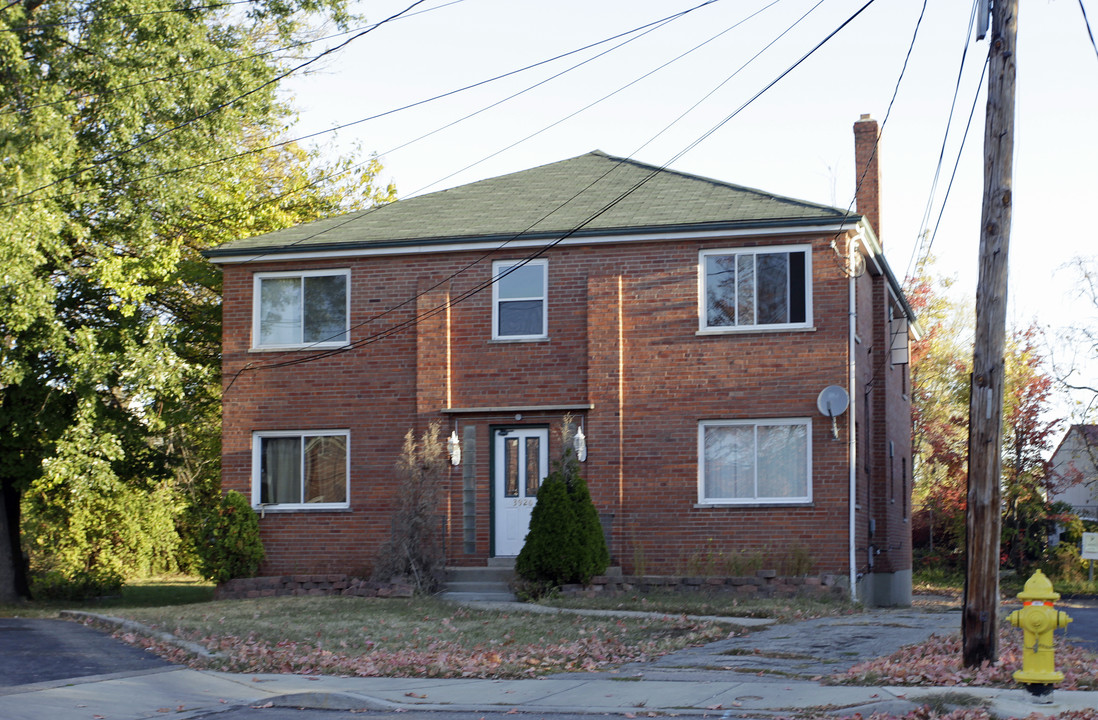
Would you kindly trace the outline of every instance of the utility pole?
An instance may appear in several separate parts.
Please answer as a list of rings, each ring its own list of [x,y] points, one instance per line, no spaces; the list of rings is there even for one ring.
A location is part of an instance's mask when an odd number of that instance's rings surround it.
[[[991,26],[988,93],[985,129],[985,178],[976,305],[976,323],[969,420],[969,441],[966,574],[962,622],[963,663],[967,668],[998,659],[999,566],[1001,507],[1001,434],[1004,380],[1004,358],[1009,244],[1012,202],[1012,168],[1015,101],[1016,50],[1018,0],[994,0]]]

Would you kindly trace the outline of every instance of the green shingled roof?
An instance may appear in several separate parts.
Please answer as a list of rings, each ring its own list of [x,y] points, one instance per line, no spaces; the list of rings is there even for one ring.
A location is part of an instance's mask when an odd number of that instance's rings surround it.
[[[260,251],[270,253],[458,241],[488,240],[519,235],[534,237],[558,236],[572,232],[578,235],[673,231],[702,227],[717,228],[807,225],[861,219],[836,208],[795,200],[736,185],[659,168],[596,151],[578,157],[397,202],[378,208],[339,216],[225,244],[205,253],[212,258]]]

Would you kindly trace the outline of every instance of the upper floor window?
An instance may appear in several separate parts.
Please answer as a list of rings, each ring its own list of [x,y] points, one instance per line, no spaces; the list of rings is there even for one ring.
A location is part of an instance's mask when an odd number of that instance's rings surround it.
[[[700,252],[700,325],[702,330],[732,330],[809,327],[811,323],[810,288],[810,248],[806,246],[784,246],[779,248],[751,248],[740,250],[709,250]]]
[[[348,508],[348,431],[276,431],[256,433],[253,439],[253,505],[280,506],[291,508]]]
[[[527,340],[547,338],[547,261],[542,258],[524,262],[518,261],[493,261],[493,339]]]
[[[344,346],[348,340],[349,294],[349,270],[320,270],[298,272],[256,273],[254,283],[253,346],[259,348],[281,348],[307,346]]]
[[[811,501],[811,423],[809,419],[788,419],[727,421],[704,421],[699,424],[699,502],[703,504],[752,504],[805,503]]]

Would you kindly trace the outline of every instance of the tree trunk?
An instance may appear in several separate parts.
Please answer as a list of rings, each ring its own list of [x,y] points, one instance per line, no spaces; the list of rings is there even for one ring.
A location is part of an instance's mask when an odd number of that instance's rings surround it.
[[[1,488],[0,493],[0,603],[10,604],[29,597],[26,568],[20,545],[20,494],[16,491],[12,482],[0,479]]]

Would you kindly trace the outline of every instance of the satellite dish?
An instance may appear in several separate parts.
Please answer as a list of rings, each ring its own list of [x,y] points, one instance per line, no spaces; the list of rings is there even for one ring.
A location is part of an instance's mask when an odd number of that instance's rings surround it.
[[[837,385],[831,385],[826,387],[819,393],[817,401],[817,407],[822,415],[833,418],[845,413],[849,405],[849,397],[845,389]]]
[[[849,396],[845,389],[837,385],[831,385],[824,388],[819,394],[817,400],[817,406],[822,415],[832,418],[832,432],[833,438],[838,439],[839,433],[836,417],[844,413],[849,405]]]

